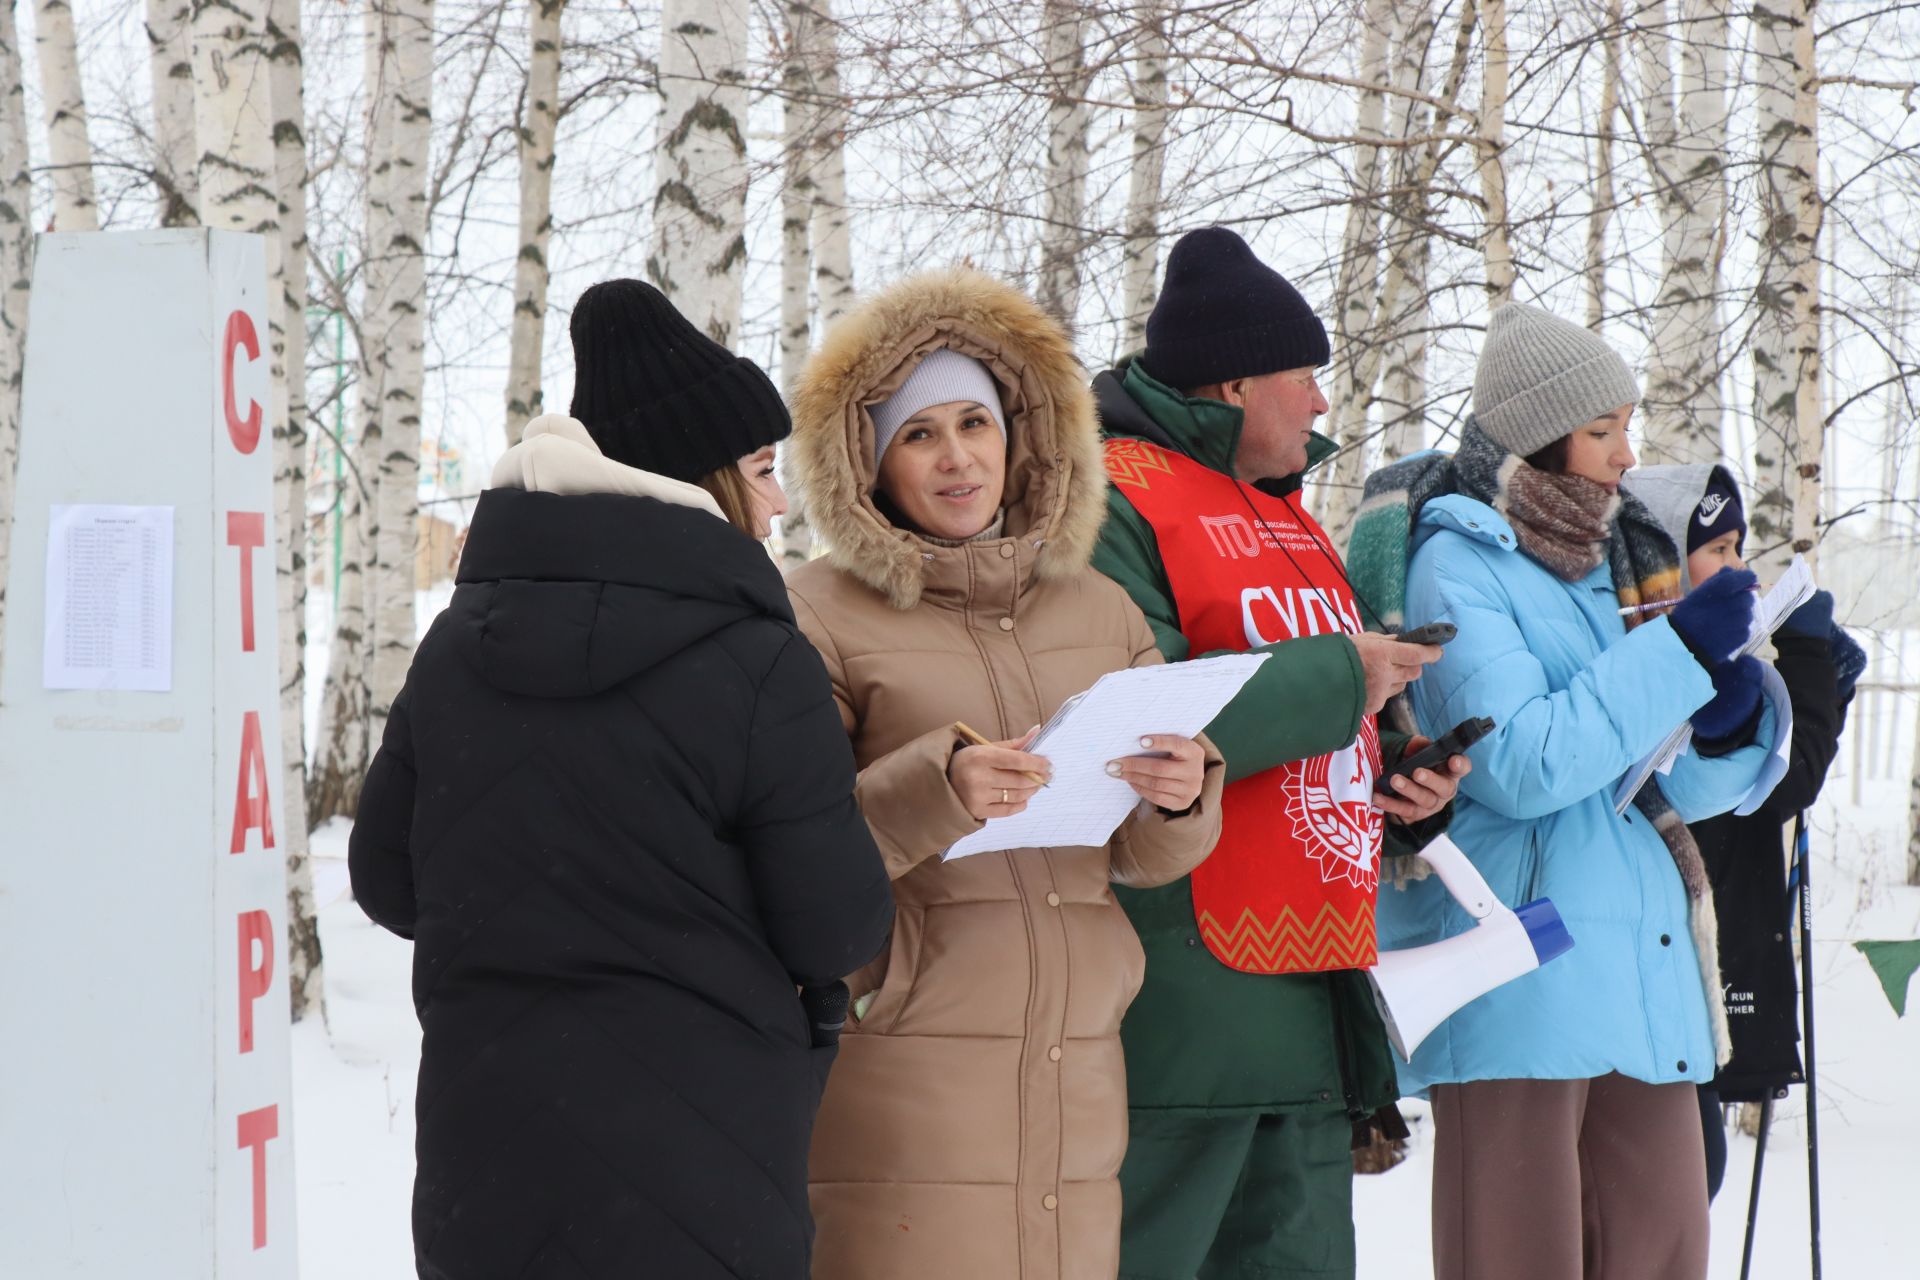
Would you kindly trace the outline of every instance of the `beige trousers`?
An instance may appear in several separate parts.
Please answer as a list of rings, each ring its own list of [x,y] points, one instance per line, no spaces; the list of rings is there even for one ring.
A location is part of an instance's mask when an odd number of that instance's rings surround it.
[[[1697,1093],[1693,1083],[1654,1085],[1611,1074],[1586,1080],[1493,1080],[1431,1088],[1436,1143],[1432,1219],[1435,1280],[1704,1280],[1708,1254],[1708,1201]]]

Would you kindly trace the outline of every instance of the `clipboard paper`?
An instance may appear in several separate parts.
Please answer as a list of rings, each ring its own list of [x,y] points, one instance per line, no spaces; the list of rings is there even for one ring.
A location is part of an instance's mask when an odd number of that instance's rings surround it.
[[[1063,703],[1027,749],[1052,764],[1052,783],[1037,792],[1021,814],[988,820],[981,829],[952,844],[943,857],[949,861],[979,853],[1031,847],[1103,846],[1140,800],[1129,784],[1106,773],[1109,761],[1141,753],[1140,738],[1153,733],[1191,737],[1201,732],[1248,682],[1269,654],[1229,654],[1184,662],[1127,669],[1105,674],[1090,688]]]
[[[1735,657],[1755,655],[1789,615],[1810,599],[1817,589],[1810,567],[1802,556],[1797,555],[1773,587],[1756,600],[1752,631]],[[1691,720],[1681,723],[1651,752],[1634,765],[1624,776],[1614,796],[1615,814],[1622,814],[1648,778],[1656,771],[1663,775],[1670,772],[1675,761],[1692,742]]]

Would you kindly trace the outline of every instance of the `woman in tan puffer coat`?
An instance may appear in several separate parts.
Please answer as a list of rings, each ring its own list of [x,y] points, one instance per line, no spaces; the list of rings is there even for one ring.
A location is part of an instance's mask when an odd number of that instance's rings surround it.
[[[1118,1026],[1142,979],[1142,951],[1108,884],[1161,885],[1191,871],[1217,839],[1222,766],[1205,740],[1154,738],[1171,760],[1131,759],[1116,766],[1144,799],[1105,847],[1019,849],[943,862],[942,851],[992,817],[1019,812],[1034,789],[1019,770],[1046,764],[1020,751],[1029,730],[1106,672],[1161,661],[1148,625],[1123,591],[1088,566],[1105,505],[1095,408],[1065,336],[1024,294],[970,270],[916,276],[883,292],[838,323],[798,379],[792,461],[812,520],[831,552],[788,576],[797,622],[823,655],[861,772],[856,795],[893,879],[898,916],[888,955],[850,980],[856,1002],[816,1125],[809,1169],[817,1280],[1111,1280],[1116,1275],[1127,1096]],[[969,749],[952,731],[960,720],[999,742]]]

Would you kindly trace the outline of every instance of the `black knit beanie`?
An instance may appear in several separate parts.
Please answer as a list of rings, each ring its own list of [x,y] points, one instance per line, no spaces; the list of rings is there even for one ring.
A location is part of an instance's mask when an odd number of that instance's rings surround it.
[[[1228,228],[1215,226],[1187,233],[1170,252],[1163,289],[1147,321],[1144,360],[1147,371],[1159,381],[1178,390],[1292,369],[1322,366],[1331,358],[1326,328],[1298,292],[1284,277],[1260,261],[1241,237]]]
[[[608,459],[690,483],[788,436],[792,421],[771,380],[752,360],[735,355],[700,331],[654,286],[631,278],[593,284],[578,300],[569,324],[575,358],[575,387],[570,409]]]

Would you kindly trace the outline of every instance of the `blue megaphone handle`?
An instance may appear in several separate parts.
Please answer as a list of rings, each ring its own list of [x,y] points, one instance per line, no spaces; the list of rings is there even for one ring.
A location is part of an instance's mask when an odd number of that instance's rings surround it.
[[[1541,898],[1517,908],[1515,912],[1526,932],[1539,963],[1543,965],[1572,948],[1574,941],[1567,929],[1559,912],[1549,898]]]

